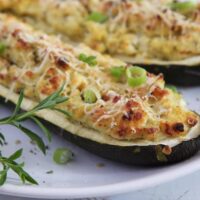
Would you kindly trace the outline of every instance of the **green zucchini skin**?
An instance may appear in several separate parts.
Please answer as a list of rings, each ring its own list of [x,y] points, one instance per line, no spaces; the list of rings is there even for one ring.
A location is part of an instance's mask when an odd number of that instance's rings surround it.
[[[163,145],[151,146],[134,146],[124,147],[105,144],[102,144],[88,139],[73,135],[73,134],[66,132],[64,132],[62,136],[69,141],[73,142],[74,143],[80,147],[86,150],[99,156],[107,159],[125,164],[131,165],[146,166],[158,166],[170,164],[179,162],[187,159],[194,155],[196,153],[197,153],[200,148],[200,136],[189,141],[187,141],[183,142],[176,146],[172,148],[172,153],[169,155],[164,155],[166,156],[166,160],[159,160],[157,156],[157,147],[163,147]]]
[[[167,84],[168,83],[173,84],[181,86],[195,86],[200,85],[200,66],[191,66],[193,67],[187,66],[176,66],[178,65],[170,66],[149,65],[144,65],[138,64],[138,66],[140,66],[144,68],[148,71],[152,73],[157,74],[162,73]]]

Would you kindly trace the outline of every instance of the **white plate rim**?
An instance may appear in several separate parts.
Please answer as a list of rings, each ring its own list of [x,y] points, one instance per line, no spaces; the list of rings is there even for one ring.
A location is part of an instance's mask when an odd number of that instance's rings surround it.
[[[170,169],[156,175],[152,175],[145,178],[145,177],[138,180],[134,180],[113,184],[100,186],[80,188],[52,188],[27,185],[16,185],[7,183],[2,187],[0,189],[0,193],[5,195],[25,197],[40,198],[56,199],[77,198],[102,197],[115,195],[142,190],[161,184],[168,182],[187,175],[200,170],[200,164],[199,160],[193,160],[195,161],[185,163],[181,163],[180,166]]]

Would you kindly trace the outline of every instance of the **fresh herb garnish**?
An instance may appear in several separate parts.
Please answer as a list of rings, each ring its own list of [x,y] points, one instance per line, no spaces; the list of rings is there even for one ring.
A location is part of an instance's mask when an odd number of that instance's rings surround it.
[[[10,125],[15,127],[22,131],[25,134],[35,143],[44,154],[46,153],[46,147],[41,137],[39,136],[31,130],[26,127],[24,127],[21,123],[27,120],[32,119],[41,129],[48,139],[50,142],[51,140],[51,135],[49,131],[36,116],[36,113],[44,109],[51,109],[60,112],[69,116],[69,114],[67,111],[63,111],[60,109],[56,108],[57,105],[61,103],[65,102],[69,99],[68,98],[61,95],[64,86],[63,85],[60,89],[40,102],[40,103],[30,110],[28,111],[20,112],[20,108],[22,104],[24,98],[24,94],[23,91],[20,93],[19,98],[14,111],[12,115],[11,116],[0,119],[0,125]],[[3,168],[0,172],[0,185],[4,184],[7,178],[7,172],[10,170],[14,171],[20,178],[21,179],[23,183],[28,182],[28,183],[37,184],[37,182],[23,169],[24,165],[22,164],[18,164],[15,160],[21,157],[22,153],[22,149],[20,149],[13,154],[9,157],[8,158],[3,156],[2,155],[0,150],[0,163],[2,164]],[[4,133],[0,133],[0,143],[2,146],[5,142],[5,138],[3,134]]]
[[[175,93],[179,93],[178,92],[177,88],[173,85],[169,84],[167,84],[166,83],[165,88],[167,88],[171,90]]]
[[[19,150],[18,150],[10,156],[8,158],[1,155],[0,156],[0,163],[2,164],[3,168],[0,172],[0,186],[1,186],[6,182],[7,176],[8,171],[11,170],[17,174],[23,183],[27,182],[33,184],[38,184],[36,180],[34,180],[25,170],[24,172],[23,166],[24,168],[24,163],[17,163],[15,160],[21,157],[22,153],[22,149],[21,149]]]
[[[189,1],[177,2],[173,2],[169,4],[170,8],[173,10],[180,12],[184,14],[186,14],[194,10],[197,6],[197,5],[196,1],[192,0],[187,0]]]
[[[103,23],[107,21],[108,19],[109,18],[105,15],[99,12],[92,12],[87,18],[88,20],[93,21],[99,23]]]
[[[1,132],[0,135],[0,145],[3,145],[5,142],[5,138],[3,134]]]
[[[129,86],[134,87],[140,86],[145,83],[146,83],[147,79],[147,74],[146,70],[140,67],[136,66],[132,66],[128,68],[127,68],[126,72],[127,80]]]
[[[4,52],[6,49],[6,45],[2,43],[0,43],[0,54],[4,53]]]
[[[91,104],[96,102],[97,101],[97,97],[94,91],[90,89],[86,89],[86,91],[85,89],[82,96],[85,103],[90,103]]]
[[[110,70],[111,75],[118,80],[122,78],[121,77],[125,74],[125,70],[126,71],[124,66],[120,66],[118,67],[112,67]]]
[[[69,149],[65,148],[59,148],[55,150],[53,157],[54,162],[56,162],[58,164],[65,164],[69,162],[71,160],[72,160],[74,155],[73,154]]]
[[[97,61],[95,56],[88,56],[82,53],[82,54],[79,55],[79,60],[84,62],[91,66],[92,67],[96,65],[97,65]]]

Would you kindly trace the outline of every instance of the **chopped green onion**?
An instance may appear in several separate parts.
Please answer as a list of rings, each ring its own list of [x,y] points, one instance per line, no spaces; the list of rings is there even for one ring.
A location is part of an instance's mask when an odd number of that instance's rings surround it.
[[[116,79],[120,79],[125,73],[125,67],[121,66],[119,67],[112,67],[110,71],[112,76],[116,78]]]
[[[195,6],[197,5],[195,1],[189,0],[191,1],[177,2],[172,2],[170,5],[171,9],[174,10],[179,11],[177,12],[186,13],[190,12],[197,7]]]
[[[2,43],[0,43],[0,54],[4,53],[4,52],[6,49],[6,45]]]
[[[59,148],[57,149],[56,149],[53,156],[53,160],[58,164],[65,164],[72,160],[73,158],[73,154],[69,149],[65,148]]]
[[[177,88],[173,85],[168,84],[166,85],[165,86],[165,87],[171,90],[176,93],[178,93],[178,92]]]
[[[82,53],[82,54],[79,55],[79,60],[84,62],[93,67],[93,66],[97,65],[97,61],[95,56],[88,56]]]
[[[96,95],[93,90],[89,89],[86,89],[83,93],[83,99],[85,103],[94,103],[98,100],[97,99]]]
[[[103,23],[107,21],[108,19],[109,18],[105,15],[99,12],[92,12],[87,18],[88,20],[100,23]]]
[[[147,73],[145,69],[135,66],[134,66],[127,68],[126,73],[127,79],[127,83],[128,81],[129,86],[134,87],[140,86],[141,85],[145,83],[146,83],[147,79]]]

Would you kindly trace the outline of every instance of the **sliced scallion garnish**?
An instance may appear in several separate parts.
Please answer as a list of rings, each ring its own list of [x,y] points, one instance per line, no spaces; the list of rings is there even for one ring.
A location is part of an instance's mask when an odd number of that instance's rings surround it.
[[[118,81],[125,73],[125,67],[121,66],[117,67],[112,67],[110,71],[111,75],[117,79]]]
[[[130,66],[132,67],[128,67],[126,71],[127,83],[128,81],[129,86],[134,87],[140,86],[141,85],[145,83],[146,83],[147,79],[147,73],[145,69],[135,66]]]
[[[6,49],[6,45],[2,43],[0,43],[0,54],[4,53],[5,49]]]
[[[177,2],[174,2],[170,3],[170,8],[173,10],[175,10],[182,13],[186,13],[190,12],[196,8],[197,4],[195,1],[189,0],[190,1],[186,1],[180,2],[181,1]]]
[[[85,103],[95,103],[97,101],[97,97],[94,91],[90,89],[86,89],[83,93],[83,99]]]
[[[95,56],[88,56],[82,53],[79,55],[79,60],[85,62],[86,63],[92,67],[95,67],[93,66],[97,65],[97,61]]]
[[[100,23],[103,23],[107,21],[108,19],[109,18],[105,15],[99,12],[92,12],[87,18],[88,20]]]
[[[73,154],[69,149],[65,148],[59,148],[57,149],[56,149],[53,156],[53,160],[58,164],[65,164],[72,160],[73,158]]]

